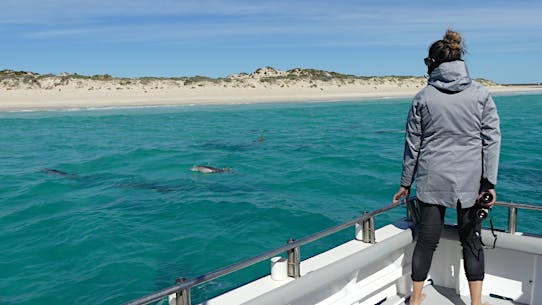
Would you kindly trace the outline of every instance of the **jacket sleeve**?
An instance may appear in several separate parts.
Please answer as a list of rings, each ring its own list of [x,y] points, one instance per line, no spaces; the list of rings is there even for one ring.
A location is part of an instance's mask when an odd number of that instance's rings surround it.
[[[491,96],[489,95],[485,102],[482,114],[482,123],[481,132],[483,153],[482,158],[482,180],[486,180],[495,185],[497,181],[498,167],[499,161],[501,137],[499,115],[498,117],[496,106]]]
[[[418,97],[416,97],[413,102],[407,118],[406,129],[406,134],[401,181],[401,186],[409,188],[413,182],[418,163],[418,157],[421,141],[422,131],[421,126],[420,105]]]

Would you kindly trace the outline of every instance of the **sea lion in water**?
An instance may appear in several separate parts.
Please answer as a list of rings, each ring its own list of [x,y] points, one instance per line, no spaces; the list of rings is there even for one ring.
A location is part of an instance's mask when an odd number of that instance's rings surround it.
[[[221,173],[230,172],[230,168],[218,168],[210,166],[209,166],[196,165],[191,168],[191,171],[205,173],[203,174],[216,173]]]

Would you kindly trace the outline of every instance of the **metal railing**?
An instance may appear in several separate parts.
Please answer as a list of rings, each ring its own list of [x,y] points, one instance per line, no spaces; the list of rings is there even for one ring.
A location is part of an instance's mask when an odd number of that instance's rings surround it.
[[[515,234],[517,230],[517,221],[518,209],[531,210],[542,211],[542,206],[537,206],[524,204],[512,203],[500,202],[496,202],[495,205],[496,206],[508,207],[508,225],[507,232],[511,234]]]
[[[407,219],[416,222],[418,216],[418,211],[415,204],[415,197],[411,197],[408,201],[390,205],[384,207],[370,212],[366,211],[360,217],[297,240],[289,239],[285,245],[233,264],[189,280],[182,278],[178,278],[175,285],[131,301],[123,304],[126,305],[143,305],[151,302],[158,301],[172,294],[176,294],[176,299],[177,305],[191,305],[190,289],[195,286],[245,268],[280,254],[287,253],[288,262],[287,264],[288,276],[295,278],[300,278],[300,247],[307,244],[343,230],[347,228],[355,225],[360,234],[356,234],[356,239],[368,243],[375,243],[375,232],[374,217],[404,204],[407,203]],[[507,232],[514,234],[517,228],[517,209],[524,209],[542,211],[542,206],[537,206],[513,203],[498,202],[494,205],[499,206],[507,207],[509,212],[508,219],[508,228]]]

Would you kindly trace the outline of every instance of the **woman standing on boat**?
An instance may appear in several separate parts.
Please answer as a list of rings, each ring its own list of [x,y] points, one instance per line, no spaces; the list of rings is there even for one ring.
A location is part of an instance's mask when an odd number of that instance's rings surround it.
[[[464,51],[460,34],[448,29],[443,39],[433,43],[429,50],[429,56],[423,60],[428,68],[429,80],[428,85],[415,96],[407,118],[405,147],[400,190],[393,197],[394,204],[399,202],[400,198],[408,199],[412,183],[416,177],[416,194],[421,210],[421,217],[416,245],[412,259],[412,272],[413,290],[409,304],[417,305],[421,303],[424,297],[422,289],[431,264],[433,253],[437,246],[443,226],[446,207],[457,209],[460,241],[463,249],[464,266],[469,284],[472,305],[481,305],[482,284],[484,277],[484,255],[480,237],[481,223],[475,216],[475,211],[481,207],[477,203],[482,192],[490,192],[494,199],[486,206],[491,207],[495,203],[496,195],[494,188],[497,176],[501,136],[496,106],[486,88],[471,79],[462,58]]]

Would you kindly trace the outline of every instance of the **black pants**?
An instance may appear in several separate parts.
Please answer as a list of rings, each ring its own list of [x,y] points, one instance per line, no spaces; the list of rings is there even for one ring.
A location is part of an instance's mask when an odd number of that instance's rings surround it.
[[[417,241],[412,259],[412,272],[411,277],[413,281],[424,281],[427,277],[428,272],[431,265],[433,254],[438,244],[443,226],[446,208],[442,206],[429,204],[418,201],[421,208],[421,220],[419,226]],[[481,229],[481,221],[477,220],[475,216],[476,211],[479,207],[476,205],[470,208],[462,209],[459,201],[457,207],[457,214],[459,229],[459,236],[463,251],[464,266],[468,281],[474,281],[483,280],[484,276],[484,257],[483,248],[480,235]]]

